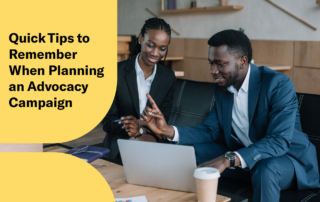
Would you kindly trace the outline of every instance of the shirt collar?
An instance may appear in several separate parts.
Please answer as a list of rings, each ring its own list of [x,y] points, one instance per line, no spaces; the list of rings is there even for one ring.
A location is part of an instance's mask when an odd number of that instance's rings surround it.
[[[135,65],[136,74],[138,75],[142,73],[143,76],[143,71],[140,66],[138,60],[140,53],[139,53],[136,58]],[[153,80],[155,76],[157,68],[157,64],[155,64],[153,71],[153,73],[145,80]]]
[[[244,81],[240,89],[241,89],[246,93],[248,92],[248,88],[251,69],[251,64],[249,64],[248,70]],[[229,87],[228,86],[228,91],[232,93],[237,93],[237,91],[233,85]]]

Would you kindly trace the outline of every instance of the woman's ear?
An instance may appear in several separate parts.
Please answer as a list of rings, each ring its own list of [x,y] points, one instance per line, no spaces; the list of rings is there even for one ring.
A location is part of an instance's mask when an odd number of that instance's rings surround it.
[[[141,33],[140,32],[138,39],[138,43],[141,44],[142,42],[142,38],[143,38]]]

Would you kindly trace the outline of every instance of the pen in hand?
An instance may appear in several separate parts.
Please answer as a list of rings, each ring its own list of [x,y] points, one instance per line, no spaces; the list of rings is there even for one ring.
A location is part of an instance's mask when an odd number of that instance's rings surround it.
[[[121,121],[122,121],[122,119],[118,119],[113,121],[113,122],[117,123]]]

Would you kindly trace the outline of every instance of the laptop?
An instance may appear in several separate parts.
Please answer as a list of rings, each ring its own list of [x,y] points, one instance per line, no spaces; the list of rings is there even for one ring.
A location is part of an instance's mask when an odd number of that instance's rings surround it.
[[[194,170],[197,168],[194,148],[191,146],[187,146],[138,141],[118,139],[118,143],[121,156],[126,177],[128,183],[133,184],[159,188],[189,192],[196,192],[195,180],[193,176]]]

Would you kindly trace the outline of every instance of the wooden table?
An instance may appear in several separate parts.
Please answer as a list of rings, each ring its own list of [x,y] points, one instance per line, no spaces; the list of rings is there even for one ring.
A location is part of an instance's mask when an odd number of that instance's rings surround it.
[[[103,176],[109,184],[110,188],[111,188],[115,198],[125,198],[145,195],[148,201],[149,202],[161,202],[159,201],[165,202],[169,201],[180,202],[197,202],[196,193],[190,193],[178,191],[168,190],[156,188],[135,185],[127,183],[123,167],[119,165],[107,161],[105,160],[99,159],[91,163]],[[53,146],[51,147],[44,148],[44,152],[60,152],[60,153],[68,151],[68,149],[63,148],[59,146]],[[216,202],[226,202],[232,200],[229,198],[224,196],[218,195]]]
[[[7,144],[3,143],[5,144],[0,144],[0,152],[42,152],[43,148],[43,144]]]

